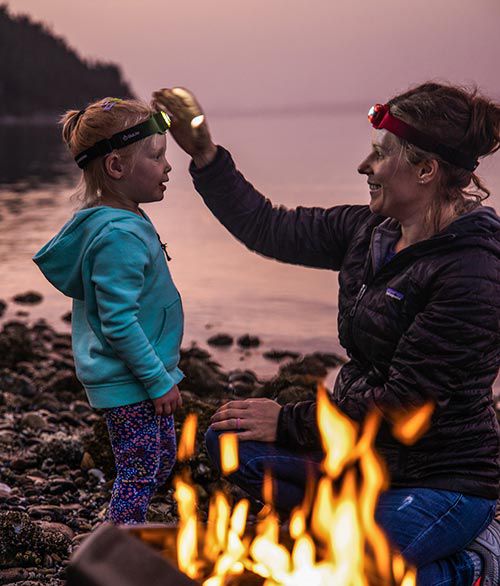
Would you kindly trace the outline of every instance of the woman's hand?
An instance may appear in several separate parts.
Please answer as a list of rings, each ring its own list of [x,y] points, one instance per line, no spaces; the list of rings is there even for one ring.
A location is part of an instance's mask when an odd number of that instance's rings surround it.
[[[178,407],[182,406],[182,399],[179,390],[176,384],[169,391],[160,397],[152,400],[155,407],[155,411],[156,415],[163,416],[168,416],[173,414]]]
[[[277,435],[277,425],[281,406],[274,401],[266,398],[259,399],[251,399],[240,401],[232,401],[227,403],[218,409],[211,419],[211,429],[218,431],[228,431],[235,432],[240,440],[251,440],[267,442],[272,442],[276,441]]]
[[[182,149],[192,157],[196,166],[201,167],[210,163],[216,155],[217,148],[212,141],[206,120],[201,107],[192,93],[183,88],[165,88],[153,93],[153,104],[166,112],[171,116],[172,121],[170,132],[175,140]]]

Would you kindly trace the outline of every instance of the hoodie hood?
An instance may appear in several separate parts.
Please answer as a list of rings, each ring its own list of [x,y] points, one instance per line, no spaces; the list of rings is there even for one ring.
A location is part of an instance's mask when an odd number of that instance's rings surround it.
[[[134,216],[140,220],[137,215],[132,212],[104,206],[100,206],[77,211],[74,215],[50,241],[43,246],[33,259],[47,279],[60,291],[67,296],[77,299],[84,299],[84,289],[82,277],[82,265],[85,255],[91,244],[103,229],[110,221],[127,220]]]

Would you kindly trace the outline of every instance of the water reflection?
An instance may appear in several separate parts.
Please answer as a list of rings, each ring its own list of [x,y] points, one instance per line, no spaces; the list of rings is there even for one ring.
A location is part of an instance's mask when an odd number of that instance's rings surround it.
[[[73,164],[61,141],[60,128],[54,124],[16,124],[0,126],[0,190],[8,187],[9,191],[19,194],[25,194],[41,186],[62,182],[73,174]],[[19,213],[22,203],[18,199],[10,198],[10,202],[6,202],[13,213]]]

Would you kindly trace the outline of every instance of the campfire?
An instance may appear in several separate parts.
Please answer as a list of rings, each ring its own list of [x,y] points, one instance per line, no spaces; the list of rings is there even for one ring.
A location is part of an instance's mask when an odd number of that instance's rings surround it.
[[[180,521],[177,537],[177,565],[181,571],[204,586],[222,586],[229,583],[235,584],[252,574],[266,586],[283,585],[288,586],[311,585],[369,586],[373,585],[416,586],[416,573],[390,545],[384,533],[375,521],[374,514],[380,492],[388,487],[388,477],[384,464],[374,449],[374,442],[381,420],[380,415],[375,412],[368,416],[362,429],[338,410],[328,398],[326,390],[321,385],[318,389],[317,417],[325,454],[320,481],[309,483],[303,503],[292,512],[287,535],[280,528],[279,517],[272,504],[272,477],[266,477],[263,490],[264,506],[253,529],[247,525],[249,501],[244,499],[232,506],[223,492],[217,492],[211,499],[207,524],[204,528],[198,521],[196,493],[186,471],[175,479],[175,496],[178,506]],[[396,420],[392,432],[401,441],[408,444],[417,440],[427,429],[433,406],[428,404],[410,414]],[[228,433],[221,436],[221,468],[226,475],[238,468],[237,435]],[[179,446],[179,458],[187,461],[195,452],[196,416],[190,415],[185,421]]]

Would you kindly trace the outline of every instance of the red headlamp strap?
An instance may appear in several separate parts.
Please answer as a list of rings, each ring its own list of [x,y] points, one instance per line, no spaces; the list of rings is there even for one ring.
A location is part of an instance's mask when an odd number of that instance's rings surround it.
[[[375,129],[385,129],[395,135],[424,150],[438,154],[444,160],[454,165],[465,169],[472,172],[477,168],[479,162],[469,155],[439,142],[400,119],[393,116],[390,112],[388,104],[377,104],[370,109],[367,117]]]

